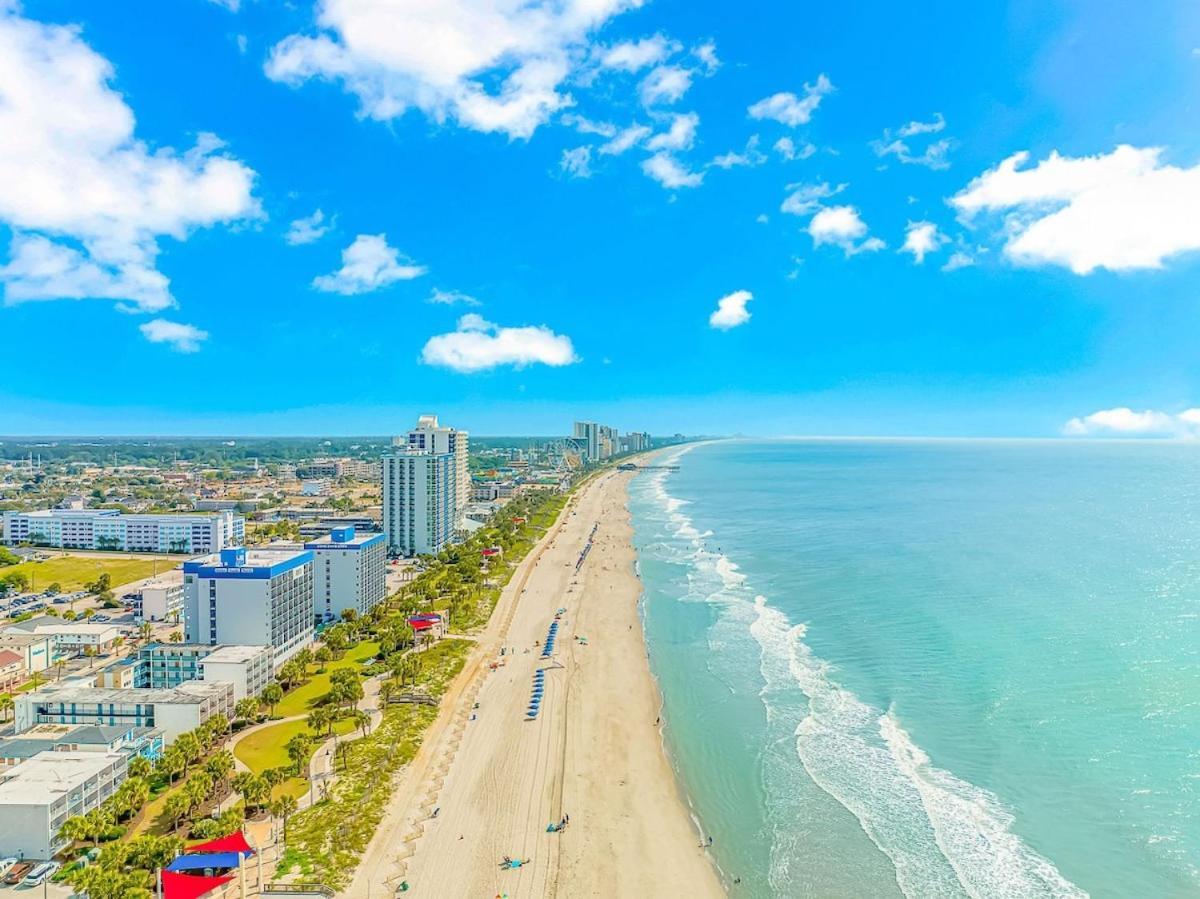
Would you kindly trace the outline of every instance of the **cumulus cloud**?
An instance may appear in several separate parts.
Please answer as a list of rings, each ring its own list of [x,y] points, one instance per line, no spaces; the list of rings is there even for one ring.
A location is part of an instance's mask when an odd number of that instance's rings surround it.
[[[330,231],[332,226],[332,221],[327,222],[326,217],[321,209],[317,210],[309,216],[292,221],[285,235],[286,242],[291,245],[303,245],[318,241]]]
[[[634,72],[663,61],[670,55],[680,49],[679,44],[660,34],[634,41],[627,41],[619,43],[601,51],[599,59],[600,65],[606,68]]]
[[[686,150],[692,147],[699,122],[699,116],[694,113],[674,115],[668,130],[653,137],[645,144],[650,151],[669,150]]]
[[[663,104],[671,104],[680,100],[692,85],[692,71],[679,66],[669,65],[660,65],[651,71],[641,83],[640,92],[643,105],[648,107]]]
[[[709,327],[720,330],[728,330],[746,323],[752,317],[746,306],[754,298],[748,290],[738,290],[719,299],[717,303],[717,307],[709,316]]]
[[[1200,437],[1200,408],[1192,408],[1174,414],[1156,410],[1136,411],[1128,407],[1117,407],[1097,411],[1085,416],[1070,419],[1063,427],[1063,433],[1069,436],[1092,437]]]
[[[42,24],[19,16],[16,4],[0,1],[0,223],[11,229],[10,259],[0,270],[6,304],[34,300],[98,298],[119,301],[129,311],[155,312],[177,305],[166,277],[156,268],[161,237],[185,240],[193,230],[258,217],[262,212],[253,192],[255,172],[226,152],[217,137],[202,133],[192,149],[180,153],[168,147],[152,148],[135,137],[135,115],[112,85],[113,66],[83,41],[77,27]]]
[[[895,129],[885,129],[881,138],[872,142],[871,146],[878,157],[883,158],[893,156],[903,164],[919,165],[938,170],[949,168],[948,155],[953,146],[953,142],[946,138],[931,141],[920,151],[914,150],[912,139],[942,132],[945,127],[945,120],[941,113],[936,113],[933,121],[925,122],[913,120]]]
[[[152,343],[166,343],[176,352],[193,353],[199,351],[201,343],[209,337],[208,333],[192,325],[160,319],[154,319],[140,325],[139,328],[143,335]]]
[[[716,50],[715,43],[711,42],[706,42],[693,48],[691,52],[702,64],[705,68],[707,74],[713,74],[720,67],[721,63],[717,55]]]
[[[868,228],[855,207],[848,205],[821,208],[811,219],[807,230],[814,243],[814,247],[830,244],[842,248],[847,257],[863,252],[874,252],[885,248],[886,244],[878,238],[868,236]]]
[[[803,98],[791,92],[780,92],[758,101],[748,108],[748,113],[751,118],[773,120],[792,127],[808,123],[825,96],[834,91],[834,87],[826,75],[821,73],[815,85],[805,84]]]
[[[941,267],[941,271],[946,272],[951,272],[963,268],[969,267],[975,264],[974,258],[966,252],[960,250],[952,253],[945,264]]]
[[[709,162],[709,166],[728,170],[735,167],[751,167],[761,165],[767,161],[767,157],[759,148],[760,139],[758,135],[751,135],[742,151],[732,151],[716,156]]]
[[[812,214],[823,206],[823,201],[843,191],[848,185],[840,184],[836,187],[832,187],[825,181],[815,183],[797,183],[786,186],[789,193],[780,206],[780,211],[789,214],[801,216]]]
[[[569,337],[555,333],[545,326],[502,327],[472,313],[460,318],[455,331],[431,337],[424,346],[421,359],[425,364],[447,368],[463,373],[474,373],[502,366],[511,366],[520,369],[537,363],[555,367],[565,366],[579,361]]]
[[[652,133],[652,129],[645,125],[634,124],[615,132],[610,139],[599,147],[599,152],[603,155],[620,155],[642,142]]]
[[[798,147],[791,137],[784,136],[777,140],[773,146],[773,150],[784,159],[788,161],[808,159],[816,152],[816,148],[812,143],[804,142]]]
[[[388,245],[385,234],[365,235],[359,234],[351,245],[341,252],[342,268],[331,274],[314,278],[313,285],[318,290],[346,295],[355,295],[377,290],[399,281],[414,279],[426,273],[427,269],[400,255],[398,250]]]
[[[455,290],[445,291],[434,287],[427,302],[434,304],[447,305],[455,305],[478,306],[483,305],[478,299],[470,295]]]
[[[660,152],[642,161],[642,168],[643,172],[667,188],[696,187],[703,182],[703,172],[695,172],[688,169],[675,158],[666,152]]]
[[[945,244],[949,242],[949,238],[940,232],[936,224],[926,221],[909,221],[906,227],[905,240],[899,252],[907,252],[912,254],[916,264],[923,264],[926,255],[936,252]]]
[[[589,178],[592,174],[591,165],[591,146],[581,146],[576,148],[563,150],[560,160],[560,170],[571,177],[578,178]]]
[[[1200,163],[1187,169],[1162,163],[1162,148],[1140,148],[1122,144],[1109,153],[1087,157],[1067,157],[1054,152],[1033,167],[1026,167],[1031,155],[1024,151],[1014,154],[975,179],[949,202],[968,220],[982,212],[1003,215],[1004,253],[1014,262],[1025,265],[1052,264],[1062,266],[1081,276],[1102,267],[1112,271],[1161,268],[1166,260],[1200,247]]]
[[[640,0],[562,0],[558,2],[497,3],[468,0],[417,3],[380,0],[318,0],[315,33],[288,35],[273,48],[264,68],[268,77],[295,87],[315,78],[337,82],[359,100],[361,116],[388,122],[414,108],[438,122],[453,121],[466,128],[524,139],[573,101],[560,88],[588,59],[592,35],[619,14],[640,5]]]

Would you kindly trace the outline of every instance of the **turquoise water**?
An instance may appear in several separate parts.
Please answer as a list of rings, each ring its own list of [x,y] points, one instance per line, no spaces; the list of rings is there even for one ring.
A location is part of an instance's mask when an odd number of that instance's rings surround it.
[[[664,693],[668,747],[719,865],[738,896],[899,897],[1200,896],[1200,447],[1186,444],[986,441],[730,441],[672,452],[681,470],[639,474],[631,494],[651,664]]]

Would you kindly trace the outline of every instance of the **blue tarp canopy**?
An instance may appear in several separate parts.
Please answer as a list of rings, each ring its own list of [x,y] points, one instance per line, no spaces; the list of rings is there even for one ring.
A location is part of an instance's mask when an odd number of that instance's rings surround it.
[[[239,855],[235,853],[198,853],[179,856],[164,869],[170,871],[186,871],[207,869],[237,868],[239,864]]]

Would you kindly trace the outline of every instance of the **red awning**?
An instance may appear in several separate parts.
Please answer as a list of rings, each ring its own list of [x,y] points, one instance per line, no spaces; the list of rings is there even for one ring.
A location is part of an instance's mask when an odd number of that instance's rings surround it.
[[[433,626],[434,622],[426,620],[409,620],[410,627],[415,631],[421,631],[429,629]]]
[[[207,842],[192,846],[185,849],[185,853],[195,853],[199,852],[212,853],[221,853],[226,852],[250,854],[254,853],[243,832],[239,831],[233,834]]]
[[[161,874],[163,890],[163,899],[197,899],[233,880],[233,875],[210,877],[177,873],[163,870]]]

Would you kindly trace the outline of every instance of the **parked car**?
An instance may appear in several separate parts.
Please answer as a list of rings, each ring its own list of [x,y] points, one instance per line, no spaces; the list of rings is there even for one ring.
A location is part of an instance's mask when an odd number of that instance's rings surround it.
[[[0,859],[0,877],[6,875],[20,860],[15,857],[7,857],[9,858]]]
[[[4,884],[13,885],[20,883],[33,868],[33,864],[29,862],[19,861],[7,872],[3,879]]]
[[[34,886],[39,885],[52,876],[59,868],[58,862],[48,861],[38,865],[29,872],[21,883],[25,886]]]

